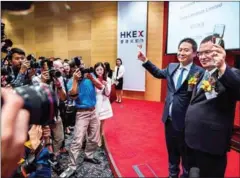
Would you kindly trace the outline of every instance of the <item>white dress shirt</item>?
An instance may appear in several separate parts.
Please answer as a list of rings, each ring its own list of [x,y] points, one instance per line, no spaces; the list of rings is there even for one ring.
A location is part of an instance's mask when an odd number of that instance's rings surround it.
[[[118,79],[124,77],[125,69],[123,65],[120,65],[119,68],[118,75],[117,77],[117,72],[118,66],[115,66],[114,75],[113,75],[115,79]]]

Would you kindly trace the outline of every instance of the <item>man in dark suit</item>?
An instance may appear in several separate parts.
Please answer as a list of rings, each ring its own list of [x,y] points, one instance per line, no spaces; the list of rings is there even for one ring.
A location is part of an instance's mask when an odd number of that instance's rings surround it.
[[[208,36],[201,42],[198,56],[202,65],[206,70],[204,74],[200,78],[194,89],[192,98],[186,114],[185,131],[185,137],[186,143],[189,148],[187,153],[189,157],[189,163],[191,167],[197,167],[200,171],[200,177],[224,177],[224,175],[227,163],[227,158],[226,154],[230,147],[230,141],[233,127],[236,104],[236,102],[240,97],[240,70],[228,66],[225,61],[226,53],[224,49],[224,41],[219,45],[215,45],[212,41],[212,36]],[[210,87],[205,85],[210,84]]]
[[[190,101],[192,94],[192,90],[188,86],[188,81],[196,72],[202,73],[203,69],[193,64],[193,60],[196,55],[197,48],[197,44],[192,38],[186,38],[181,40],[178,46],[177,56],[179,63],[170,63],[166,69],[160,69],[150,62],[142,52],[139,52],[138,59],[144,62],[143,66],[155,77],[161,79],[167,79],[167,97],[165,101],[164,113],[162,119],[165,125],[165,134],[169,160],[169,177],[178,178],[180,170],[179,165],[182,158],[182,163],[183,173],[181,177],[188,177],[188,168],[185,157],[186,157],[185,152],[186,148],[184,138],[185,116],[186,111]]]

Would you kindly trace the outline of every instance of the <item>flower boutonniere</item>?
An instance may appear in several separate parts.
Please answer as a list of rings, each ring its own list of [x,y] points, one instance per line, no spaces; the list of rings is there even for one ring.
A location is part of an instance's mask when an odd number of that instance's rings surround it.
[[[188,91],[192,91],[194,87],[197,83],[199,79],[200,75],[199,71],[198,73],[197,71],[193,76],[192,75],[188,81]]]
[[[216,83],[216,79],[213,77],[211,77],[207,80],[203,80],[202,83],[201,88],[206,92],[212,92],[215,88]]]
[[[208,80],[204,80],[202,83],[201,88],[205,91],[205,95],[207,99],[213,99],[217,97],[218,95],[218,94],[215,89],[216,83],[216,79],[212,77],[211,76]]]

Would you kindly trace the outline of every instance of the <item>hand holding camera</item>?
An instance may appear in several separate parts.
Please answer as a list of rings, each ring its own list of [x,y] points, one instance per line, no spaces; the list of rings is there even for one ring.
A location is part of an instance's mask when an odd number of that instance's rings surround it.
[[[56,88],[61,89],[62,87],[62,86],[58,78],[53,78],[54,84],[56,87]]]
[[[49,79],[50,81],[50,76],[48,71],[42,71],[41,77],[41,81],[44,83],[48,83]]]
[[[51,131],[49,126],[45,126],[41,129],[43,129],[43,137],[45,138],[49,138],[51,135]]]
[[[25,104],[22,98],[16,94],[12,92],[12,90],[1,88],[2,96],[2,101],[1,124],[1,145],[2,149],[1,150],[1,163],[2,161],[1,169],[1,173],[2,177],[9,177],[12,173],[17,167],[17,163],[24,154],[24,143],[27,138],[28,125],[29,119],[29,112],[21,107]]]
[[[78,69],[73,73],[73,79],[77,81],[79,81],[81,79],[82,75],[81,71]]]
[[[23,60],[21,65],[20,72],[20,73],[24,74],[30,67],[30,61],[26,60]]]
[[[43,131],[42,130],[42,126],[40,125],[32,125],[32,126],[28,133],[29,137],[33,150],[36,150],[39,145],[41,143],[40,139],[41,140],[42,135]]]

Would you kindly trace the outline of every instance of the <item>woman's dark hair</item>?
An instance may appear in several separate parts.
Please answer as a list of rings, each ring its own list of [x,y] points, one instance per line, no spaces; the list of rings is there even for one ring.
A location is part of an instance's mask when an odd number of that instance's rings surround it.
[[[122,62],[121,58],[117,58],[116,61],[116,66],[117,64],[118,59],[121,63],[122,66]]]
[[[107,62],[104,63],[106,72],[107,73],[111,71],[110,64]]]
[[[106,70],[103,63],[101,62],[99,62],[95,64],[94,67],[94,74],[98,79],[98,76],[96,72],[96,68],[100,66],[102,67],[104,71],[103,74],[103,80],[107,81],[105,80],[107,80],[106,71]]]
[[[106,73],[110,79],[111,77],[112,79],[112,72],[113,72],[111,68],[109,63],[107,62],[104,63],[105,67]]]

